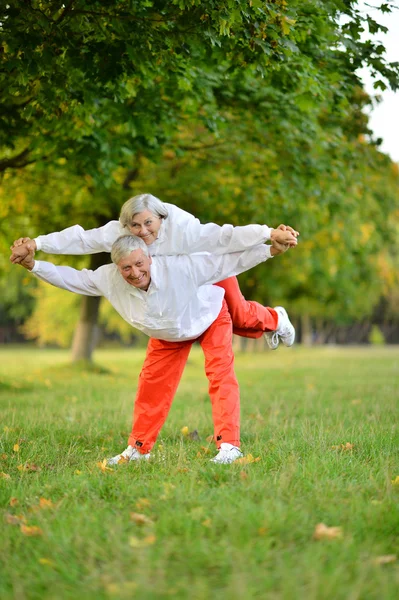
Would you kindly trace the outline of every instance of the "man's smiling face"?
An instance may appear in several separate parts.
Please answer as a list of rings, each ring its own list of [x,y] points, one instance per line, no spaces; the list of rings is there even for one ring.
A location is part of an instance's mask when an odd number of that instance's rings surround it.
[[[120,260],[117,266],[120,273],[127,283],[139,289],[146,291],[150,285],[151,275],[150,267],[152,260],[150,256],[146,256],[142,249],[138,249],[133,251],[127,256]]]

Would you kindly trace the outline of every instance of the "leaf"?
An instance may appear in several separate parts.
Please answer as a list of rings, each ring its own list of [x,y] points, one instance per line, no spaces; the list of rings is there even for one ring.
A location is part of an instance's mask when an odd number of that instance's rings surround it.
[[[5,521],[7,524],[14,525],[19,525],[23,523],[26,523],[26,518],[22,515],[13,515],[9,513],[5,513]]]
[[[107,459],[105,459],[101,462],[97,462],[96,465],[103,473],[110,472],[114,473],[113,469],[107,466]]]
[[[14,444],[13,449],[14,452],[18,453],[20,449],[20,447],[18,443],[16,444]]]
[[[186,426],[185,426],[180,429],[182,430],[180,430],[183,436],[188,436],[189,432],[189,428]]]
[[[10,506],[13,507],[17,505],[18,505],[19,502],[17,498],[13,497],[12,497],[9,502]]]
[[[21,532],[26,536],[32,537],[37,536],[41,536],[43,535],[43,531],[37,526],[33,526],[21,525],[20,528]]]
[[[316,525],[313,535],[313,539],[319,541],[319,540],[334,539],[341,539],[343,536],[342,527],[332,527],[326,526],[323,522]]]
[[[348,451],[349,451],[353,450],[354,446],[355,445],[348,442],[346,444],[334,445],[331,448],[335,450]]]
[[[50,559],[42,557],[38,559],[39,564],[46,566],[47,566],[54,568],[55,566],[55,562]]]
[[[252,454],[249,454],[245,456],[236,460],[235,463],[242,464],[240,465],[245,465],[258,462],[262,459],[260,457],[254,458]]]
[[[208,519],[205,519],[202,523],[203,526],[207,528],[211,528],[212,524],[212,520],[210,518],[206,518]]]
[[[136,503],[136,507],[138,510],[142,510],[142,509],[150,506],[151,502],[146,498],[139,498]]]
[[[33,463],[26,463],[25,465],[23,464],[17,466],[17,469],[22,472],[37,472],[41,470],[39,466]]]
[[[397,556],[393,554],[389,554],[391,555],[383,555],[376,557],[373,561],[374,564],[379,565],[392,564],[390,563],[396,562],[397,558]]]
[[[54,505],[52,501],[48,499],[42,497],[39,501],[39,507],[42,509],[54,508]]]
[[[152,525],[154,524],[152,520],[150,518],[143,514],[134,512],[130,512],[130,519],[135,523],[138,525]]]
[[[12,478],[11,477],[9,474],[2,472],[0,472],[0,479],[4,479],[8,480]]]

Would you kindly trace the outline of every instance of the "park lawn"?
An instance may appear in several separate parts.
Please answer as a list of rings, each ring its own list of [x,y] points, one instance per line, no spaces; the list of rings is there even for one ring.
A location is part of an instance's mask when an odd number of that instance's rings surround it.
[[[168,419],[148,464],[133,463],[105,469],[101,461],[125,448],[137,378],[144,352],[136,350],[97,351],[95,361],[105,369],[90,373],[69,367],[66,352],[1,348],[0,355],[0,474],[1,533],[0,546],[0,595],[1,599],[115,598],[270,599],[398,599],[399,584],[399,433],[397,423],[399,392],[399,348],[297,348],[237,355],[236,368],[241,387],[242,409],[242,445],[248,464],[214,465],[208,461],[216,452],[206,438],[212,434],[211,414],[200,348],[195,347]],[[332,539],[313,539],[315,528],[318,523],[340,528]],[[198,432],[199,440],[183,435],[182,428]]]

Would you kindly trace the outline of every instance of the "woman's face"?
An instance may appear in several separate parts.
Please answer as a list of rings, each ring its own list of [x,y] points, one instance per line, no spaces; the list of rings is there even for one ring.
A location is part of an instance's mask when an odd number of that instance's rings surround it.
[[[133,215],[132,221],[129,227],[130,232],[144,240],[147,245],[151,244],[157,239],[159,230],[161,226],[162,220],[161,218],[155,215],[149,210],[144,211]]]

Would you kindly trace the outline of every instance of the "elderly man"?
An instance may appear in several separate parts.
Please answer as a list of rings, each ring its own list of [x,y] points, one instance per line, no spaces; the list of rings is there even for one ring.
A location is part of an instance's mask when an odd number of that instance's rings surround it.
[[[197,339],[204,350],[206,374],[208,378],[214,426],[214,438],[219,452],[212,460],[216,463],[230,463],[241,456],[240,445],[239,388],[234,371],[234,358],[232,348],[232,323],[224,298],[224,290],[211,284],[249,269],[288,248],[259,244],[246,251],[216,256],[207,254],[150,257],[144,241],[132,235],[124,235],[112,245],[111,257],[114,264],[102,266],[95,271],[75,269],[34,260],[32,255],[27,256],[21,264],[41,279],[57,287],[80,294],[106,297],[124,319],[151,338],[139,380],[133,415],[133,425],[126,450],[109,460],[110,465],[132,460],[147,459],[167,416],[185,366],[192,345]],[[294,330],[287,316],[282,335],[294,337]]]

